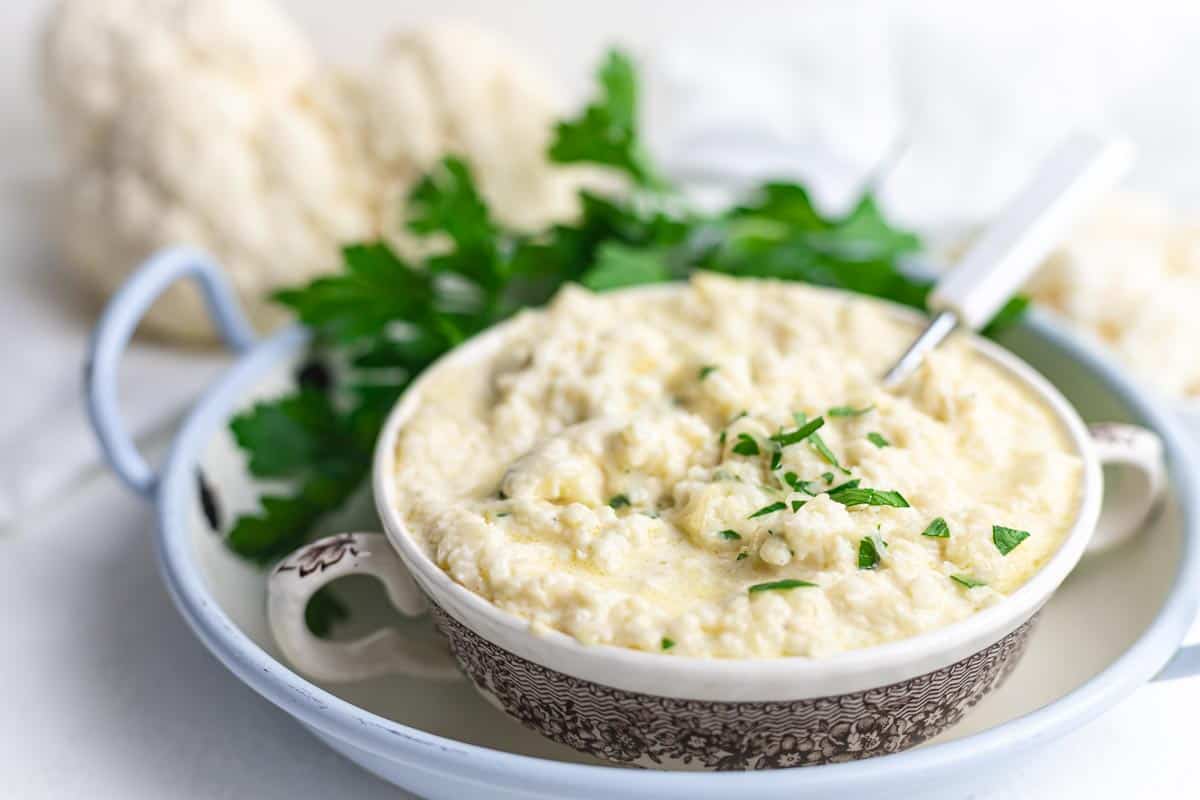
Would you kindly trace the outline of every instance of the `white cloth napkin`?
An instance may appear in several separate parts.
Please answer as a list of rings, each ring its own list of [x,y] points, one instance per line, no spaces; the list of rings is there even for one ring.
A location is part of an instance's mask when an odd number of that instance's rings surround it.
[[[97,310],[95,301],[80,296],[72,280],[58,269],[49,228],[50,180],[45,171],[6,168],[0,179],[0,335],[0,376],[0,529],[19,526],[21,519],[44,505],[63,499],[100,464],[100,453],[84,412],[81,377],[87,339]],[[195,351],[134,341],[121,367],[122,408],[127,426],[139,440],[168,427],[229,359],[218,351]]]

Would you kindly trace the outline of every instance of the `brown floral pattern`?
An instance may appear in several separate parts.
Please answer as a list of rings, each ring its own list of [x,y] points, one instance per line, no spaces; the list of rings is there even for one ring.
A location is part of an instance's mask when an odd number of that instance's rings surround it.
[[[322,571],[338,563],[348,554],[354,556],[359,555],[354,535],[346,533],[320,540],[302,549],[286,559],[276,567],[276,572],[297,571],[302,578],[316,572]]]
[[[677,699],[634,693],[578,679],[520,658],[479,637],[435,605],[432,614],[464,671],[481,691],[495,699],[508,714],[549,738],[599,758],[630,765],[726,770],[781,768],[834,763],[898,752],[922,743],[958,722],[970,708],[1007,678],[1025,650],[1035,617],[987,649],[941,669],[882,688],[825,698],[778,702],[714,702]]]

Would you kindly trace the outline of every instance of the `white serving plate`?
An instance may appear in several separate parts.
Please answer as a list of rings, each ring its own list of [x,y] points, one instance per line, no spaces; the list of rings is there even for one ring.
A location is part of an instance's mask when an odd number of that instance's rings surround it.
[[[986,785],[1012,755],[1076,728],[1166,668],[1171,675],[1200,671],[1198,652],[1175,653],[1193,617],[1200,580],[1200,515],[1197,470],[1190,440],[1179,424],[1100,355],[1037,315],[1006,338],[1005,344],[1054,381],[1088,420],[1126,420],[1158,430],[1164,439],[1173,487],[1161,512],[1136,539],[1117,550],[1085,560],[1047,605],[1027,654],[1010,681],[943,736],[907,752],[845,764],[750,773],[671,773],[603,766],[520,727],[483,702],[469,686],[394,677],[340,686],[309,682],[283,664],[266,627],[263,573],[229,553],[202,513],[197,476],[202,474],[219,506],[223,529],[239,511],[252,509],[261,487],[252,483],[226,429],[229,417],[257,397],[267,397],[284,388],[305,353],[306,335],[294,328],[253,346],[213,264],[194,253],[173,252],[150,261],[114,299],[96,331],[88,380],[93,419],[113,466],[125,481],[156,502],[159,524],[158,547],[165,580],[179,608],[199,637],[235,675],[306,725],[326,743],[387,780],[428,797],[546,797],[700,798],[736,795],[794,800],[813,797],[962,797]],[[116,363],[143,310],[163,288],[182,275],[201,279],[227,339],[245,354],[196,406],[175,441],[160,478],[152,473],[123,434],[115,408]],[[382,617],[396,623],[378,587],[361,582],[344,588],[356,611],[355,629],[375,628]],[[329,530],[376,527],[367,497],[327,524]]]

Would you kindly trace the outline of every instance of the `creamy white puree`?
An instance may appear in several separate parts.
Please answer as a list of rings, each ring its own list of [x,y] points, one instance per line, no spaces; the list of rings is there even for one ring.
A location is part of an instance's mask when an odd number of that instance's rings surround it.
[[[412,534],[452,579],[541,630],[557,629],[581,640],[673,654],[715,657],[823,656],[909,637],[962,619],[1017,589],[1055,552],[1078,513],[1082,466],[1054,413],[1005,372],[959,341],[950,342],[896,393],[881,391],[876,380],[917,331],[879,301],[795,284],[705,276],[685,286],[598,295],[574,287],[563,291],[547,309],[521,314],[497,356],[456,369],[434,367],[397,442],[397,505]],[[795,414],[826,420],[818,434],[849,475],[828,462],[809,439],[781,448],[779,469],[772,472],[773,435],[797,429]],[[910,507],[842,504],[826,491],[853,478],[864,488],[900,493]],[[1029,537],[1004,556],[993,541],[993,524],[1028,531]],[[863,538],[886,543],[873,569],[859,568]],[[751,592],[750,586],[791,579],[816,586]],[[938,516],[949,525],[948,539],[922,535]],[[754,439],[760,455],[734,453],[742,433]],[[832,417],[829,408],[873,408],[860,416]],[[787,472],[806,482],[813,496],[787,485]],[[952,579],[955,574],[987,584],[971,589]],[[786,509],[749,518],[774,502]],[[890,444],[881,448],[867,438],[873,432]]]

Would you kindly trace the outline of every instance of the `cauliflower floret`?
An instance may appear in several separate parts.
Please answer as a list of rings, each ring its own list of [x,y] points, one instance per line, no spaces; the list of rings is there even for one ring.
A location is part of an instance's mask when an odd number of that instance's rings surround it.
[[[484,32],[464,25],[445,23],[389,36],[364,76],[364,106],[371,157],[394,178],[386,203],[392,207],[403,198],[407,185],[449,151],[463,156],[472,166],[481,190],[500,222],[521,229],[536,229],[551,221],[567,218],[576,212],[576,191],[581,181],[596,184],[603,179],[593,169],[551,166],[545,157],[554,121],[563,113],[561,92],[541,69]]]
[[[1070,238],[1046,261],[1027,289],[1036,302],[1061,314],[1069,325],[1110,348],[1122,362],[1152,384],[1179,398],[1200,396],[1200,366],[1189,349],[1176,343],[1194,340],[1200,329],[1195,307],[1200,300],[1200,263],[1196,222],[1174,213],[1161,196],[1125,192],[1112,195],[1071,233]]]
[[[42,55],[44,92],[63,139],[66,165],[59,222],[65,259],[85,284],[103,295],[115,290],[129,271],[158,248],[185,243],[210,252],[228,272],[252,319],[264,330],[282,321],[284,312],[266,299],[273,289],[307,281],[338,268],[342,243],[397,234],[406,191],[440,156],[456,152],[470,163],[499,220],[533,228],[570,214],[581,170],[550,167],[543,155],[557,107],[554,90],[533,67],[481,32],[459,26],[435,25],[392,39],[366,74],[345,73],[323,63],[305,36],[271,0],[62,0],[48,22]],[[171,289],[150,311],[146,323],[153,332],[189,340],[210,340],[213,333],[198,290],[185,284]],[[415,250],[412,240],[397,242],[404,249]]]
[[[269,308],[264,294],[282,284],[306,280],[337,267],[337,243],[370,236],[374,229],[366,165],[354,157],[356,136],[344,111],[349,102],[338,79],[325,72],[303,34],[271,3],[261,0],[69,0],[58,7],[46,33],[43,66],[47,99],[65,137],[66,163],[60,221],[65,258],[90,287],[104,294],[116,288],[130,269],[156,249],[173,244],[194,244],[212,253],[225,267],[256,322],[264,328],[279,322],[281,312]],[[157,332],[190,339],[212,337],[207,315],[193,286],[173,287],[149,313],[147,324]]]

